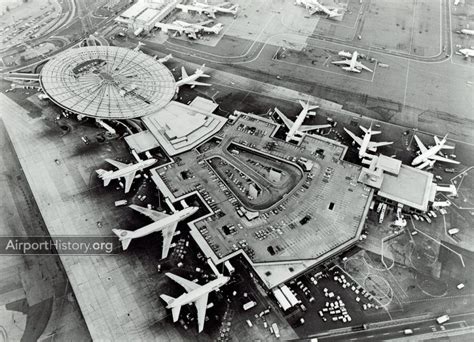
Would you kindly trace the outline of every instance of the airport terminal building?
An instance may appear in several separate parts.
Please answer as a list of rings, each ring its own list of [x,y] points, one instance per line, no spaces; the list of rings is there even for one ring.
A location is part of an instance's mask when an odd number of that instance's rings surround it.
[[[160,146],[171,159],[171,163],[151,170],[152,178],[161,192],[174,203],[193,195],[198,195],[209,212],[206,216],[190,223],[191,235],[208,258],[218,265],[238,255],[243,255],[266,287],[270,289],[281,285],[312,267],[338,255],[358,242],[373,197],[390,204],[400,204],[413,211],[426,211],[434,199],[436,191],[432,174],[404,165],[398,160],[381,155],[374,158],[372,164],[367,168],[344,161],[347,146],[321,136],[305,135],[297,146],[282,141],[274,137],[280,125],[271,120],[247,113],[236,112],[227,119],[214,113],[218,106],[212,101],[198,97],[188,104],[173,101],[176,91],[176,83],[169,69],[148,55],[125,48],[100,46],[71,49],[52,59],[44,67],[40,75],[40,82],[44,92],[52,101],[69,113],[104,120],[141,120],[145,129],[126,137],[127,145],[137,153],[144,153]],[[219,168],[228,168],[225,174],[220,173]],[[183,174],[192,174],[187,179],[179,176]],[[174,160],[178,155],[181,162],[177,165]]]

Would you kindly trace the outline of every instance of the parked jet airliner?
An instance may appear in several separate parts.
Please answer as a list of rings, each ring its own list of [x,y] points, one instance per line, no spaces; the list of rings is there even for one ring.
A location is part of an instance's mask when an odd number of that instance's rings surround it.
[[[181,307],[184,305],[193,303],[195,305],[197,312],[198,328],[198,332],[201,333],[204,327],[207,305],[209,293],[217,290],[228,282],[230,277],[220,276],[216,279],[204,285],[200,285],[198,284],[171,273],[166,273],[167,276],[182,286],[187,292],[176,298],[163,294],[159,296],[167,303],[167,308],[172,310],[173,323],[174,322],[178,321]]]
[[[105,187],[109,184],[111,180],[116,179],[123,177],[125,181],[125,193],[128,193],[131,187],[132,183],[137,171],[140,171],[153,165],[158,161],[153,158],[149,158],[151,159],[141,160],[134,164],[127,164],[123,163],[110,159],[104,159],[109,163],[113,165],[119,169],[115,171],[109,171],[101,169],[96,170],[96,172],[103,181]]]
[[[315,112],[309,112],[320,107],[317,105],[310,105],[308,100],[306,104],[300,100],[299,102],[303,108],[294,122],[292,121],[284,114],[277,108],[275,106],[275,111],[282,120],[285,125],[289,130],[287,134],[286,141],[288,142],[293,140],[297,141],[301,139],[301,133],[313,130],[330,127],[331,125],[327,124],[319,125],[302,125],[307,115],[315,115]]]
[[[416,168],[422,169],[428,166],[432,167],[436,161],[446,162],[448,163],[459,164],[460,162],[450,159],[438,155],[441,149],[454,149],[454,147],[445,145],[447,138],[447,134],[441,141],[436,135],[434,138],[436,145],[428,149],[415,134],[414,136],[415,140],[420,150],[421,154],[412,161],[412,165],[418,167]]]
[[[367,129],[362,126],[359,126],[364,133],[364,135],[362,139],[344,127],[344,129],[349,136],[360,146],[359,153],[359,158],[364,158],[367,154],[367,150],[375,152],[378,147],[389,145],[394,142],[375,142],[371,141],[371,136],[382,133],[379,131],[372,131],[372,123],[368,129]]]
[[[173,236],[174,236],[178,222],[179,222],[194,214],[199,208],[197,207],[187,207],[170,215],[157,211],[132,204],[129,207],[151,218],[154,222],[134,231],[123,230],[119,229],[111,229],[118,236],[120,241],[121,241],[123,250],[127,249],[132,239],[143,237],[155,232],[161,231],[163,238],[162,259],[166,258],[168,254]]]

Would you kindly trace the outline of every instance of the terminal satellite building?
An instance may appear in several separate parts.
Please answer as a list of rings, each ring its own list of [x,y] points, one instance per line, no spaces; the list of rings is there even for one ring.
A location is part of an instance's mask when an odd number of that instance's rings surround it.
[[[140,0],[135,4],[133,5],[118,16],[115,21],[134,31],[135,35],[138,35],[143,32],[150,32],[154,27],[156,23],[164,20],[176,7],[176,4],[180,1],[172,0]]]

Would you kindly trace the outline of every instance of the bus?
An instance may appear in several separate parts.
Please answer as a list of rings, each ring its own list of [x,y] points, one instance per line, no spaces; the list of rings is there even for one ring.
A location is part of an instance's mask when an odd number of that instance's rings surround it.
[[[442,324],[446,323],[450,319],[448,315],[447,316],[446,314],[441,316],[436,319],[437,323],[441,325]]]

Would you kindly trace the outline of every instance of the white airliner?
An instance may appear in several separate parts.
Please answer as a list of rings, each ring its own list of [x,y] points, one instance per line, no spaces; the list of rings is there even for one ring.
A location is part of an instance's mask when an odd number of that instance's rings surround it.
[[[474,57],[474,49],[473,49],[463,48],[465,49],[460,49],[459,52],[460,53],[466,58]]]
[[[342,17],[343,13],[339,12],[337,8],[329,8],[319,3],[318,1],[314,0],[296,0],[294,4],[299,5],[305,6],[307,10],[309,10],[310,15],[314,15],[312,14],[319,12],[323,12],[330,18]]]
[[[344,127],[344,129],[349,136],[360,146],[359,151],[359,158],[362,159],[367,155],[367,150],[374,152],[376,152],[377,148],[383,146],[389,145],[394,142],[375,142],[371,141],[371,136],[382,133],[379,131],[372,131],[372,123],[368,129],[367,129],[362,126],[359,126],[364,133],[364,135],[362,139]]]
[[[139,51],[140,51],[141,46],[143,46],[146,44],[140,41],[139,40],[137,45],[133,50],[138,52]]]
[[[196,34],[196,33],[201,32],[218,34],[222,31],[223,27],[223,23],[218,23],[212,26],[213,27],[205,26],[206,25],[213,23],[213,20],[210,20],[198,23],[188,23],[184,21],[177,20],[173,22],[173,24],[181,26],[190,31],[186,31],[187,34],[192,36],[192,38],[197,39]]]
[[[177,4],[176,7],[186,13],[190,11],[194,11],[200,14],[204,13],[209,17],[216,19],[216,13],[228,13],[236,16],[238,11],[239,5],[233,5],[229,2],[225,2],[217,4],[212,5],[208,4],[206,0],[206,3],[199,2],[195,0],[192,5]]]
[[[460,32],[467,35],[474,35],[474,30],[470,29],[461,29]]]
[[[420,150],[421,154],[416,157],[412,162],[412,165],[418,167],[416,168],[422,169],[428,166],[432,167],[436,161],[446,162],[448,163],[459,164],[460,162],[450,159],[438,155],[441,149],[454,149],[454,147],[445,145],[447,138],[447,133],[441,141],[436,135],[434,138],[436,145],[428,149],[415,134],[414,136],[415,140]]]
[[[133,163],[127,164],[123,163],[110,159],[104,159],[109,163],[119,169],[114,171],[100,169],[96,170],[97,175],[98,173],[99,178],[103,180],[105,187],[109,184],[111,180],[116,179],[123,177],[125,181],[125,193],[128,193],[131,187],[132,183],[137,171],[140,171],[153,165],[158,161],[154,158],[149,158],[151,159],[141,160],[134,164]]]
[[[307,115],[313,116],[317,113],[309,111],[320,107],[317,105],[310,105],[309,102],[305,103],[300,100],[299,102],[303,108],[294,122],[292,121],[275,106],[275,111],[282,120],[285,125],[289,130],[286,137],[286,141],[288,142],[293,140],[298,141],[302,138],[301,133],[318,129],[330,127],[331,125],[327,124],[321,125],[302,125]]]
[[[123,250],[127,249],[132,239],[143,237],[155,232],[161,231],[163,238],[162,259],[166,258],[168,254],[173,236],[174,236],[178,222],[179,222],[194,214],[199,208],[197,207],[187,207],[170,215],[157,211],[132,204],[129,207],[151,218],[154,222],[134,231],[115,229],[111,230],[118,236],[120,241],[121,241]]]
[[[374,72],[360,62],[356,61],[359,55],[357,51],[353,51],[351,59],[344,60],[340,61],[336,61],[332,62],[332,64],[339,65],[347,65],[346,67],[342,67],[343,70],[359,73],[360,73],[362,69],[366,70],[370,72]]]
[[[171,273],[166,273],[167,276],[182,286],[185,290],[187,292],[176,298],[163,294],[159,296],[167,303],[167,308],[172,310],[173,322],[178,321],[181,307],[184,305],[193,303],[195,305],[197,312],[198,330],[199,334],[203,330],[204,326],[209,293],[217,290],[228,282],[230,277],[220,276],[216,279],[204,285],[200,285]]]
[[[163,23],[159,22],[155,24],[155,27],[159,28],[165,33],[169,31],[169,30],[176,31],[177,34],[181,35],[184,33],[190,38],[197,39],[197,33],[202,32],[218,34],[220,33],[223,27],[223,24],[219,23],[211,27],[205,26],[213,22],[213,20],[208,20],[203,22],[197,23],[190,23],[183,21],[177,20],[172,23]]]
[[[177,90],[178,91],[180,86],[186,85],[190,85],[191,88],[194,88],[196,86],[212,86],[211,84],[195,81],[199,78],[201,77],[205,77],[207,78],[211,76],[204,73],[205,64],[204,63],[201,67],[196,70],[194,74],[190,75],[188,75],[184,67],[185,66],[182,66],[181,71],[182,75],[179,81],[176,82]]]
[[[158,58],[157,54],[156,56],[155,54],[154,59],[161,63],[165,63],[169,61],[169,60],[173,58],[173,56],[171,53],[161,58]]]

